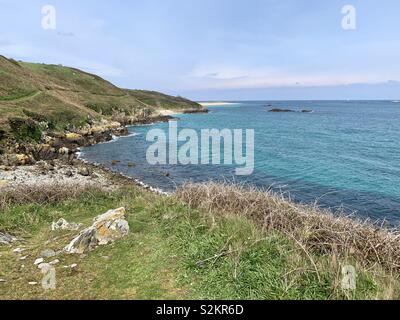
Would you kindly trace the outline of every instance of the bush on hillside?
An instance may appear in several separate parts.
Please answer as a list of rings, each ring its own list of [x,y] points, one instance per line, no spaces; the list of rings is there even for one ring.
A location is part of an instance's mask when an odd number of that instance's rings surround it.
[[[12,133],[17,140],[22,141],[34,141],[39,142],[41,138],[42,132],[38,123],[32,119],[28,118],[29,119],[21,118],[10,118],[9,123]]]

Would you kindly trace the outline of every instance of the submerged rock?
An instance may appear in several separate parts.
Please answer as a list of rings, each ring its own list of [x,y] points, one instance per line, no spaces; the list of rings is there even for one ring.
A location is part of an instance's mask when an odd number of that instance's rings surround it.
[[[295,111],[288,109],[282,109],[277,108],[269,110],[269,112],[273,112],[277,113],[281,112],[284,113],[295,112]]]
[[[106,213],[95,218],[92,226],[84,230],[74,239],[71,242],[64,250],[66,253],[73,254],[82,254],[95,248],[101,245],[106,245],[129,234],[129,225],[125,218],[125,208],[118,208],[120,209],[111,210]]]

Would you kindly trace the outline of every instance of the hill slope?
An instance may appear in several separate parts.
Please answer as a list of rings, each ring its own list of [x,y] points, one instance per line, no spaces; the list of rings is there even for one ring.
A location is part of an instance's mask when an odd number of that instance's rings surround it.
[[[202,109],[200,105],[184,98],[171,96],[151,91],[122,89],[99,77],[74,68],[65,67],[60,65],[51,65],[20,62],[0,56],[0,127],[7,127],[9,117],[26,117],[27,113],[36,113],[51,121],[63,124],[68,123],[79,124],[86,116],[97,117],[110,117],[116,114],[123,114],[129,116],[141,113],[145,108],[147,113],[153,113],[160,109],[173,109],[177,110],[188,109]]]

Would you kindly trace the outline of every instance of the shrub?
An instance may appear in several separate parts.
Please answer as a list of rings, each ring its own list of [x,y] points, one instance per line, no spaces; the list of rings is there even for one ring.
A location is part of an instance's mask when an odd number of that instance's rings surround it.
[[[43,115],[32,111],[26,110],[28,109],[23,109],[23,113],[28,117],[31,118],[36,121],[41,122],[46,122],[47,120],[46,116]]]
[[[5,140],[6,135],[6,131],[5,131],[2,129],[0,129],[0,143],[4,138]]]
[[[114,109],[119,109],[109,104],[96,102],[90,102],[85,105],[85,106],[90,109],[98,113],[107,116],[109,116],[113,115],[114,111]]]
[[[10,118],[9,123],[11,131],[16,139],[22,141],[27,141],[32,140],[38,142],[41,138],[42,132],[38,123],[32,119],[18,118]]]
[[[299,245],[306,252],[310,251],[314,253],[345,257],[351,256],[356,258],[360,263],[368,267],[377,264],[389,271],[397,273],[400,269],[400,229],[389,230],[368,221],[359,221],[339,213],[335,215],[328,211],[315,207],[295,204],[286,199],[281,195],[276,194],[271,191],[263,191],[250,187],[211,183],[204,184],[186,184],[177,190],[177,198],[185,202],[192,208],[198,208],[206,210],[213,214],[229,215],[246,217],[257,223],[265,230],[279,232],[287,236]]]

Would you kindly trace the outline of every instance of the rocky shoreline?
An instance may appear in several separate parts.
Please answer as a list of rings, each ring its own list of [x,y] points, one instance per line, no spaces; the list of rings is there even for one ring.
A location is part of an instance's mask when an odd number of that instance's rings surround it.
[[[0,165],[8,167],[30,165],[34,165],[37,161],[61,159],[68,162],[77,159],[77,154],[80,148],[111,141],[116,137],[129,135],[127,126],[150,124],[158,122],[167,122],[175,118],[171,116],[156,115],[158,116],[148,117],[139,120],[126,117],[117,121],[103,120],[95,122],[91,125],[72,132],[42,134],[41,142],[9,142],[6,154],[0,156]]]
[[[33,185],[50,185],[55,183],[69,185],[89,186],[94,185],[105,188],[129,184],[133,184],[150,191],[164,195],[169,194],[147,185],[139,180],[114,171],[102,165],[90,163],[79,158],[79,148],[111,141],[116,137],[129,135],[127,126],[149,124],[170,121],[174,117],[161,115],[137,121],[126,121],[123,125],[118,122],[106,122],[93,126],[89,129],[72,132],[61,135],[43,137],[49,143],[33,144],[21,144],[17,143],[14,147],[14,153],[3,155],[0,160],[0,189],[16,189],[20,186]]]

